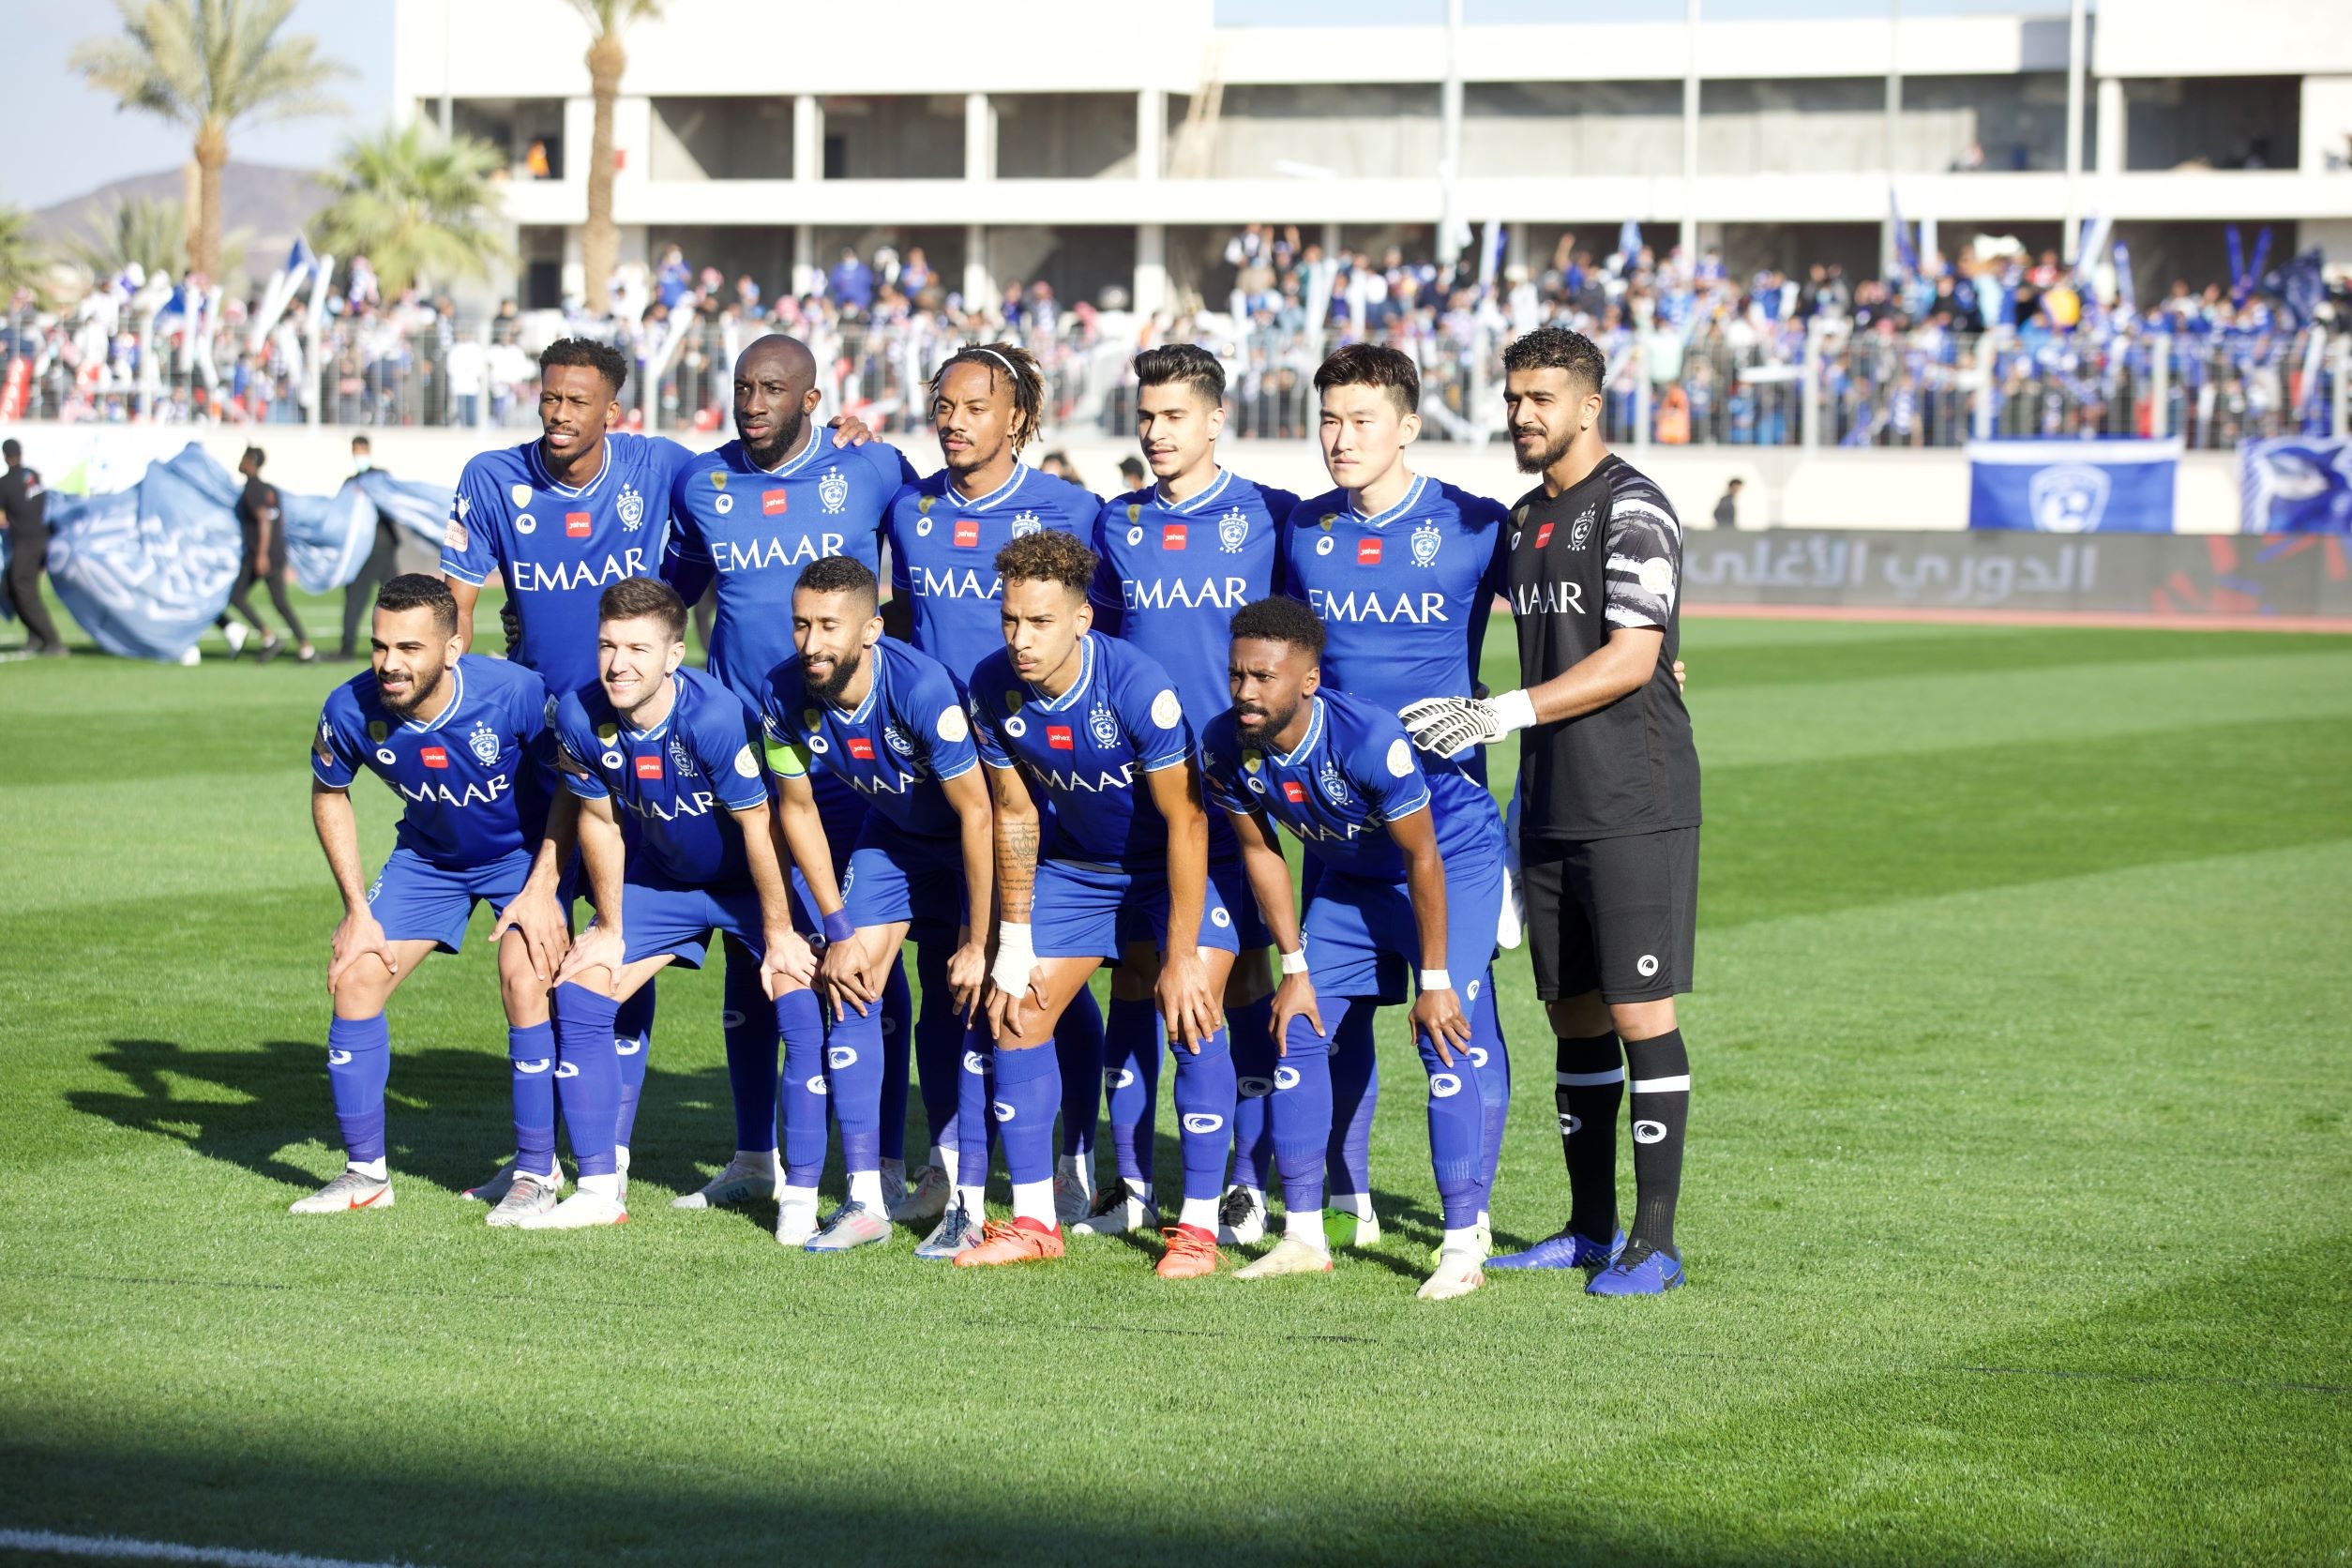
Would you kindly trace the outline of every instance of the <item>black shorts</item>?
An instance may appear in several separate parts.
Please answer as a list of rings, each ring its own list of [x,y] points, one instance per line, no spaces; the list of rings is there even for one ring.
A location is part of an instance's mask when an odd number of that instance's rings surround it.
[[[1698,828],[1695,826],[1642,835],[1571,842],[1523,842],[1522,877],[1530,947],[1538,996],[1546,1002],[1597,991],[1609,1003],[1657,1001],[1692,990],[1697,880]]]

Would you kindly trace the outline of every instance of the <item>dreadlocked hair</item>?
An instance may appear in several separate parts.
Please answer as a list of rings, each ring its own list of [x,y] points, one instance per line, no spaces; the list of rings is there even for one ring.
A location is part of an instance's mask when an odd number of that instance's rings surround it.
[[[991,344],[969,344],[957,350],[942,362],[928,386],[935,399],[948,370],[958,365],[976,365],[989,371],[992,388],[1000,376],[1009,381],[1017,417],[1011,437],[1013,448],[1017,453],[1036,435],[1041,420],[1043,395],[1042,375],[1034,356],[1015,342]]]

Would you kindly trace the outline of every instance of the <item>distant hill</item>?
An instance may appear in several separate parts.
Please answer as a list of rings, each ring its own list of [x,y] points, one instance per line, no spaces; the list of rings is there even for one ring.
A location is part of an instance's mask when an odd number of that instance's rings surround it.
[[[265,279],[290,249],[294,234],[330,198],[314,171],[232,160],[221,172],[222,232],[247,231],[246,262],[258,278]],[[182,168],[123,178],[34,212],[30,228],[38,242],[53,244],[95,234],[120,201],[130,198],[174,202],[183,200],[188,187]]]

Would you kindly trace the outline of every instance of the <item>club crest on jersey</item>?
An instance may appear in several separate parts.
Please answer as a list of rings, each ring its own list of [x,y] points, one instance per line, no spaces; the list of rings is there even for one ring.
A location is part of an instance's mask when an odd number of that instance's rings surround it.
[[[843,511],[849,493],[849,482],[837,468],[827,471],[820,479],[818,489],[821,505],[826,514],[837,514]]]
[[[680,739],[672,735],[669,743],[669,750],[673,766],[681,776],[693,776],[697,772],[691,757]]]
[[[728,475],[724,470],[712,470],[710,476],[713,488],[716,491],[725,491],[728,480]]]
[[[1097,745],[1106,748],[1115,746],[1119,737],[1117,722],[1108,706],[1098,704],[1090,712],[1089,728]]]
[[[1020,710],[1024,701],[1024,696],[1020,691],[1008,689],[1005,694],[1005,709],[1008,716],[1017,715]]]
[[[510,499],[516,507],[526,507],[531,501],[533,492],[531,488],[527,483],[518,482],[510,486]]]
[[[1035,513],[1024,511],[1016,515],[1012,520],[1009,536],[1016,538],[1039,533],[1044,525]]]
[[[1138,522],[1142,507],[1140,504],[1135,503],[1129,503],[1125,508],[1127,517],[1131,524]]]
[[[1597,520],[1597,507],[1587,507],[1576,519],[1571,529],[1570,545],[1571,549],[1583,549],[1591,540]]]
[[[501,751],[499,735],[485,722],[480,722],[471,731],[467,737],[469,747],[478,760],[485,764],[493,764],[498,761]]]
[[[367,732],[370,741],[378,745],[383,745],[388,733],[388,726],[383,721],[371,721],[367,728]]]
[[[892,751],[901,756],[912,757],[914,749],[911,740],[896,724],[885,724],[882,732],[885,743]]]
[[[1221,549],[1225,553],[1237,553],[1241,551],[1248,536],[1249,520],[1239,507],[1230,508],[1218,521],[1218,534]]]
[[[625,530],[633,532],[641,528],[644,519],[644,501],[642,495],[631,486],[625,484],[619,493],[616,503],[616,510]]]
[[[1425,567],[1431,565],[1437,558],[1443,537],[1435,521],[1424,521],[1410,535],[1410,555],[1415,565]]]
[[[1333,759],[1327,757],[1321,765],[1318,780],[1323,793],[1334,805],[1344,806],[1351,803],[1351,793],[1345,778]]]
[[[618,732],[617,722],[608,720],[596,726],[596,734],[599,740],[608,744],[614,740]]]

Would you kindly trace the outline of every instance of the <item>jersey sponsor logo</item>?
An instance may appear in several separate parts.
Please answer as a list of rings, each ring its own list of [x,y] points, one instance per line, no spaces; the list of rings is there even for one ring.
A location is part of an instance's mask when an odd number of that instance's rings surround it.
[[[1548,520],[1539,525],[1534,541],[1534,549],[1541,550],[1546,547],[1554,531],[1555,524]]]
[[[521,561],[513,564],[510,585],[520,592],[565,592],[601,586],[631,577],[647,575],[642,550],[632,549],[606,556],[600,564],[591,559],[571,564]]]
[[[644,519],[644,499],[631,485],[624,484],[616,500],[616,510],[625,531],[634,532],[641,528]]]
[[[827,471],[819,480],[818,490],[822,510],[828,514],[839,514],[844,510],[850,488],[847,478],[837,468]]]
[[[1038,533],[1043,529],[1043,523],[1035,512],[1024,511],[1015,515],[1010,526],[1010,536],[1016,538]]]
[[[1143,537],[1143,529],[1138,525],[1130,527],[1126,536],[1126,542],[1131,546],[1140,545]]]
[[[1126,791],[1131,788],[1134,763],[1129,762],[1113,769],[1102,769],[1091,776],[1083,773],[1060,771],[1030,764],[1031,774],[1047,788],[1067,793],[1103,793]]]
[[[1007,717],[1003,726],[1004,733],[1018,739],[1026,733],[1026,721],[1017,716]]]
[[[669,804],[652,800],[634,802],[625,800],[623,804],[641,817],[667,823],[686,818],[699,818],[710,815],[715,800],[714,795],[706,791],[681,794]]]
[[[1401,592],[1387,596],[1374,591],[1336,593],[1318,588],[1309,588],[1309,605],[1325,621],[1420,625],[1448,622],[1443,592],[1426,591],[1416,595]]]
[[[1048,746],[1053,749],[1063,750],[1073,750],[1075,746],[1072,727],[1067,725],[1048,724],[1047,736]]]
[[[1581,584],[1574,581],[1545,583],[1541,582],[1514,587],[1512,596],[1515,612],[1520,615],[1553,613],[1586,614],[1586,610],[1581,601]]]
[[[1186,525],[1180,523],[1167,523],[1162,526],[1162,550],[1182,551],[1186,549],[1187,532]]]
[[[514,520],[515,531],[521,535],[529,535],[535,532],[537,520],[527,511],[518,515]]]
[[[784,515],[788,511],[789,496],[788,491],[780,487],[764,489],[761,497],[761,512],[763,516]]]
[[[1150,711],[1153,722],[1163,730],[1175,729],[1182,720],[1183,713],[1180,701],[1172,689],[1163,689],[1153,701]]]
[[[1225,553],[1239,553],[1245,544],[1249,531],[1249,520],[1239,507],[1230,509],[1219,520],[1218,530],[1220,548]]]
[[[772,535],[764,538],[713,541],[711,555],[715,567],[723,574],[799,565],[818,558],[842,554],[846,537],[835,532],[803,536],[794,541]]]
[[[733,505],[733,498],[731,494],[721,493],[716,496],[714,505],[714,511],[720,516],[731,515]]]
[[[1357,551],[1357,561],[1360,565],[1380,565],[1382,559],[1382,540],[1376,538],[1366,538],[1359,541]]]
[[[1442,535],[1434,520],[1425,520],[1411,533],[1410,539],[1410,550],[1413,565],[1426,568],[1435,562],[1442,543]]]
[[[448,765],[448,756],[445,748],[438,746],[430,746],[420,748],[419,760],[425,767],[432,769],[446,769]]]
[[[1282,782],[1285,799],[1296,804],[1304,804],[1307,799],[1307,792],[1304,783],[1296,780],[1286,780]]]
[[[1114,746],[1119,739],[1119,728],[1115,717],[1106,705],[1097,704],[1089,714],[1089,729],[1097,746],[1107,748]]]
[[[519,508],[527,507],[533,498],[533,490],[527,483],[517,482],[511,485],[509,492],[512,504]]]
[[[873,761],[876,754],[870,739],[864,736],[853,736],[847,738],[847,746],[850,756],[860,761]]]
[[[979,582],[976,569],[972,567],[951,567],[938,571],[914,563],[911,571],[911,586],[916,595],[927,597],[995,599],[1001,595],[1001,581],[992,574],[985,587]]]
[[[659,780],[664,773],[662,756],[658,753],[649,754],[639,754],[634,757],[634,776],[641,780]]]
[[[592,514],[586,511],[571,511],[565,514],[565,535],[570,537],[587,537],[592,532]]]
[[[484,721],[476,725],[467,737],[469,747],[476,758],[484,764],[494,764],[498,760],[502,749],[499,735]]]
[[[979,541],[979,525],[976,519],[958,519],[955,525],[953,542],[958,548],[975,548]]]
[[[606,750],[600,757],[601,765],[608,769],[617,770],[623,765],[624,758],[618,750]]]
[[[1220,579],[1205,578],[1190,583],[1182,579],[1143,582],[1123,578],[1122,596],[1124,606],[1129,611],[1213,608],[1222,610],[1236,610],[1248,601],[1248,580],[1238,576]]]
[[[468,783],[462,791],[456,791],[445,785],[428,779],[413,786],[395,783],[396,791],[406,799],[418,805],[430,804],[460,808],[480,805],[495,804],[508,793],[512,782],[508,775],[495,775],[479,784]]]

